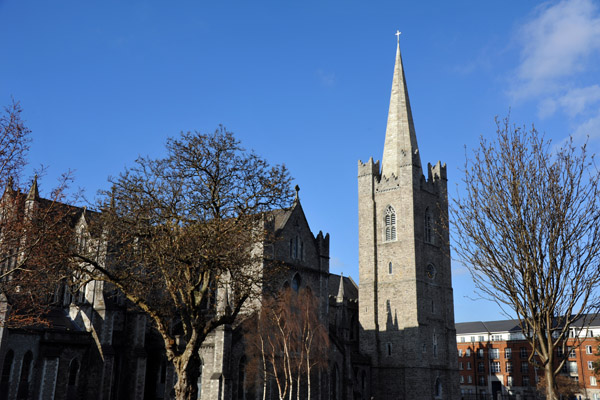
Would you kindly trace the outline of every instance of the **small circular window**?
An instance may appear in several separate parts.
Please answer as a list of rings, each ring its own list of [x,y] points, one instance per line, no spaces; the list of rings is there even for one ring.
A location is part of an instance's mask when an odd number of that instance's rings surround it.
[[[429,279],[434,279],[436,275],[436,270],[433,264],[429,264],[426,269],[426,274]]]

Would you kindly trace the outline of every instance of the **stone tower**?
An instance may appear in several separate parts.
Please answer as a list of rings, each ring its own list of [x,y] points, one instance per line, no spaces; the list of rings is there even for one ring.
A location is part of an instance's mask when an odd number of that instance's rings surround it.
[[[375,399],[455,399],[460,397],[458,379],[448,230],[445,225],[448,208],[446,166],[438,162],[435,166],[427,165],[427,179],[423,174],[400,51],[398,42],[382,164],[371,159],[367,163],[358,162],[359,216],[359,293],[360,351],[372,359],[371,393]]]

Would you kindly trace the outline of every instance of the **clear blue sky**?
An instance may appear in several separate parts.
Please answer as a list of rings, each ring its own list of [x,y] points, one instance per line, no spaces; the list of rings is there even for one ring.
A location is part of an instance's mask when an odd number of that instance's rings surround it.
[[[191,129],[208,133],[222,123],[246,144],[273,163],[286,163],[301,188],[301,200],[314,234],[321,230],[331,233],[331,271],[358,278],[357,229],[357,161],[381,158],[396,45],[395,30],[402,30],[401,45],[422,162],[447,162],[451,195],[457,191],[466,148],[474,148],[480,135],[494,135],[494,115],[505,116],[510,108],[513,122],[535,125],[558,143],[571,133],[580,141],[589,133],[591,151],[598,152],[600,131],[600,3],[588,0],[540,3],[532,1],[358,1],[354,0],[254,1],[34,1],[0,0],[0,104],[10,104],[11,96],[20,101],[34,140],[30,156],[32,168],[43,164],[50,167],[40,186],[44,195],[63,171],[75,169],[77,183],[92,202],[98,189],[107,188],[107,176],[118,174],[139,155],[160,156],[166,138]],[[497,305],[469,299],[476,296],[465,268],[453,263],[456,321],[502,319]]]

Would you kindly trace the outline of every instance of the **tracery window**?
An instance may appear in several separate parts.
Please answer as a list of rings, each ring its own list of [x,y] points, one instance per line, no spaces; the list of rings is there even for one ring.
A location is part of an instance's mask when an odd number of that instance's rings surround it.
[[[397,232],[396,223],[396,213],[393,207],[391,205],[386,208],[385,213],[385,241],[396,241],[396,230]]]

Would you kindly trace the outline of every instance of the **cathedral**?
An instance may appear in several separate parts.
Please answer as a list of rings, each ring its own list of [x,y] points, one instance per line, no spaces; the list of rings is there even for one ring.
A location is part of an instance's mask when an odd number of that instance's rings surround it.
[[[307,288],[318,300],[318,316],[329,332],[328,367],[319,372],[309,393],[305,389],[299,398],[340,400],[363,399],[460,399],[448,230],[442,222],[446,220],[448,207],[446,166],[439,162],[423,170],[410,106],[399,43],[397,45],[387,127],[381,161],[358,162],[359,285],[352,278],[329,273],[329,234],[313,234],[306,218],[298,194],[292,208],[270,212],[263,223],[280,239],[268,251],[287,267],[278,285],[296,290]],[[51,315],[50,327],[34,329],[0,328],[0,399],[168,399],[173,397],[174,371],[166,361],[160,342],[145,315],[126,306],[119,296],[109,295],[102,282],[88,286],[78,299],[63,292],[59,300],[62,306]],[[244,336],[237,326],[220,326],[201,346],[201,374],[198,384],[199,399],[275,399],[279,396],[273,382],[248,390]],[[77,230],[85,229],[90,213],[82,208],[77,217]],[[34,186],[25,201],[42,201]]]

